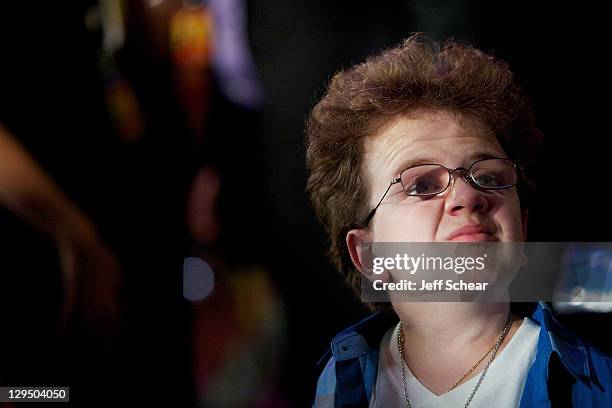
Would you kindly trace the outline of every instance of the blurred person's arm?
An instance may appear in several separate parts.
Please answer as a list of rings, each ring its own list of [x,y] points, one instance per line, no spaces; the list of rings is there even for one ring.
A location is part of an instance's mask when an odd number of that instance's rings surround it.
[[[117,297],[119,278],[119,265],[115,257],[98,236],[95,226],[89,219],[61,190],[11,134],[0,125],[0,204],[19,217],[44,233],[52,237],[57,246],[60,260],[64,284],[63,305],[60,316],[60,326],[65,327],[70,319],[77,304],[89,324],[102,331],[113,332],[117,327],[119,312]]]

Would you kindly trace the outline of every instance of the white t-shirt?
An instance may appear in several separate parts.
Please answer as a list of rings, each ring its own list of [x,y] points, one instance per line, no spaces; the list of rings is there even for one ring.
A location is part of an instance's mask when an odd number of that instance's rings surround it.
[[[540,327],[537,322],[525,317],[520,327],[507,345],[494,359],[470,404],[470,408],[486,407],[507,408],[515,408],[519,406],[527,373],[535,358]],[[388,330],[381,341],[377,378],[369,406],[378,408],[399,407],[406,406],[401,375],[400,356],[397,344],[399,324]],[[448,392],[437,396],[422,384],[405,364],[407,389],[411,407],[416,408],[463,407],[473,390],[482,372]]]

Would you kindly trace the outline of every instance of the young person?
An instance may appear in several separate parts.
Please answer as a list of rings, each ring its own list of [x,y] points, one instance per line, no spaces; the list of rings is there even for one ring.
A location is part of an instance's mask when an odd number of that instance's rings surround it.
[[[450,41],[440,43],[416,34],[400,44],[333,76],[326,94],[313,109],[307,124],[309,181],[307,186],[315,209],[331,238],[330,257],[359,295],[361,275],[371,276],[359,247],[361,242],[514,242],[526,240],[527,208],[535,183],[528,172],[519,171],[518,161],[528,171],[541,138],[530,103],[505,63],[474,48]],[[512,305],[508,302],[396,302],[368,304],[377,313],[334,337],[328,361],[318,382],[315,407],[441,407],[454,406],[487,407],[522,407],[568,405],[587,407],[612,406],[612,359],[586,344],[558,324],[545,302]],[[437,173],[437,183],[415,183],[425,171]],[[478,176],[493,169],[504,174],[504,182]]]

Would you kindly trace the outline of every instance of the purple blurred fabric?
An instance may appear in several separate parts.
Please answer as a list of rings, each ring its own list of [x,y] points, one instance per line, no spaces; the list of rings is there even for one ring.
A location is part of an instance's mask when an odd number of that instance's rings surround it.
[[[222,91],[235,104],[252,109],[260,107],[264,99],[264,91],[248,43],[246,8],[244,0],[210,0],[208,4],[212,13],[215,25],[213,68],[218,79]]]

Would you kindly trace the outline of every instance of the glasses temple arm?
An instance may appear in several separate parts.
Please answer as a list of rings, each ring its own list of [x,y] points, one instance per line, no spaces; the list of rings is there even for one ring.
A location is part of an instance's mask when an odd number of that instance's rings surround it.
[[[400,182],[401,178],[395,178],[391,180],[391,181],[382,197],[379,201],[377,205],[371,210],[365,220],[363,224],[366,228],[369,223],[373,217],[377,209],[380,205],[386,196],[392,185],[396,184],[396,183]]]

